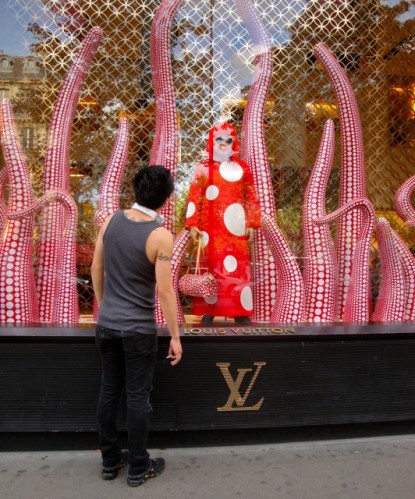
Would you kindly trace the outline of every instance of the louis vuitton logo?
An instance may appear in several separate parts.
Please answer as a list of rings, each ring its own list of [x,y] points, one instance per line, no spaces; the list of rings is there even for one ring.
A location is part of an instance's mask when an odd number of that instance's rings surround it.
[[[256,369],[252,376],[248,386],[242,396],[240,393],[240,389],[246,375],[254,370],[251,368],[237,368],[238,375],[234,380],[229,370],[230,363],[218,363],[216,364],[221,371],[230,391],[230,394],[225,405],[216,409],[220,412],[229,411],[258,411],[264,400],[263,396],[255,405],[249,406],[245,406],[245,404],[262,367],[267,364],[264,362],[254,362]]]

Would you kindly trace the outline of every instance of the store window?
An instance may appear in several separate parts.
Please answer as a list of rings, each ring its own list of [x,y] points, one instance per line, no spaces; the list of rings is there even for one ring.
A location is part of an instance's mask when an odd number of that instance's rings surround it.
[[[329,117],[336,125],[336,148],[326,207],[330,211],[337,206],[340,157],[340,133],[336,98],[327,76],[312,54],[315,43],[325,43],[338,58],[351,82],[357,99],[363,128],[368,195],[378,211],[388,217],[411,249],[415,247],[414,235],[395,214],[394,197],[400,185],[414,173],[415,155],[414,101],[415,51],[414,12],[409,2],[368,0],[362,2],[303,0],[260,0],[254,4],[269,36],[273,57],[273,75],[264,112],[265,138],[279,224],[301,265],[302,259],[301,211],[305,188],[319,148],[323,127]],[[132,200],[130,185],[134,173],[149,161],[157,117],[149,44],[153,19],[160,2],[129,0],[50,2],[19,0],[5,0],[0,33],[0,99],[12,97],[20,143],[25,150],[35,195],[41,197],[47,134],[60,89],[81,42],[94,25],[103,29],[104,37],[93,59],[80,95],[71,130],[69,153],[70,192],[78,207],[77,256],[79,300],[82,320],[92,320],[93,296],[90,278],[90,264],[97,228],[94,216],[100,187],[116,138],[120,117],[129,117],[130,141],[127,162],[120,189],[120,208],[129,206]],[[171,58],[179,126],[176,205],[173,231],[178,235],[184,224],[187,194],[195,166],[204,158],[207,134],[211,126],[220,119],[228,118],[240,136],[250,88],[254,81],[255,45],[233,3],[222,0],[184,0],[173,22],[171,32]],[[378,271],[373,280],[375,299],[380,279]],[[4,159],[0,154],[0,172],[4,167]],[[38,259],[34,256],[34,269],[38,270]]]

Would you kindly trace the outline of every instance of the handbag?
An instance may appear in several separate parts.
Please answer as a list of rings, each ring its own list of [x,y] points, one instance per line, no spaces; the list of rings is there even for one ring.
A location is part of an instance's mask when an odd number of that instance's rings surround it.
[[[214,277],[211,273],[207,272],[202,273],[200,266],[200,256],[202,248],[202,241],[199,237],[195,265],[193,273],[189,272],[190,268],[189,266],[188,273],[182,276],[179,280],[179,291],[185,295],[206,298],[215,295],[217,291],[217,283]]]

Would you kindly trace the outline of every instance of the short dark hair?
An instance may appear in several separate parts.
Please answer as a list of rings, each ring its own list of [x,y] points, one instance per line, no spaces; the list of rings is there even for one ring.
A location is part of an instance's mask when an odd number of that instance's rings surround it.
[[[171,195],[174,191],[174,180],[170,171],[163,166],[155,165],[153,166],[148,166],[143,168],[135,175],[133,183],[136,202],[143,206],[154,210],[160,208]]]

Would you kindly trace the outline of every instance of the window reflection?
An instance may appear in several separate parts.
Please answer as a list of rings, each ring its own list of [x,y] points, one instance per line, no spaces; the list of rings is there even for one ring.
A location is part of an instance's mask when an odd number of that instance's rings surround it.
[[[306,183],[317,153],[323,125],[327,117],[338,121],[336,101],[327,77],[310,54],[315,43],[324,42],[335,52],[351,81],[358,101],[364,132],[369,196],[378,209],[387,214],[395,213],[393,200],[397,187],[414,172],[415,156],[415,50],[414,11],[408,2],[370,0],[363,2],[341,1],[260,0],[256,4],[273,45],[274,73],[265,113],[264,124],[280,225],[297,253],[301,253],[301,203]],[[128,0],[54,2],[54,9],[48,11],[47,2],[25,0],[5,0],[0,24],[0,99],[7,98],[13,102],[18,133],[31,170],[35,191],[40,193],[46,135],[51,115],[62,81],[80,41],[91,27],[97,25],[103,27],[105,38],[95,58],[79,99],[71,137],[70,166],[71,192],[79,207],[78,258],[82,312],[90,315],[92,307],[89,273],[90,257],[95,237],[94,213],[97,193],[115,138],[120,117],[127,116],[131,124],[131,138],[128,163],[120,194],[122,207],[127,207],[133,198],[129,188],[132,175],[149,160],[155,124],[155,101],[149,59],[149,42],[151,23],[159,2]],[[203,158],[207,133],[213,123],[226,116],[240,133],[248,92],[253,79],[254,49],[233,4],[222,0],[185,0],[172,29],[172,60],[180,122],[180,140],[176,232],[183,226],[187,188],[194,168]],[[339,134],[337,129],[335,160],[328,198],[328,210],[336,205],[339,158]],[[413,232],[404,235],[410,247],[415,247]]]

